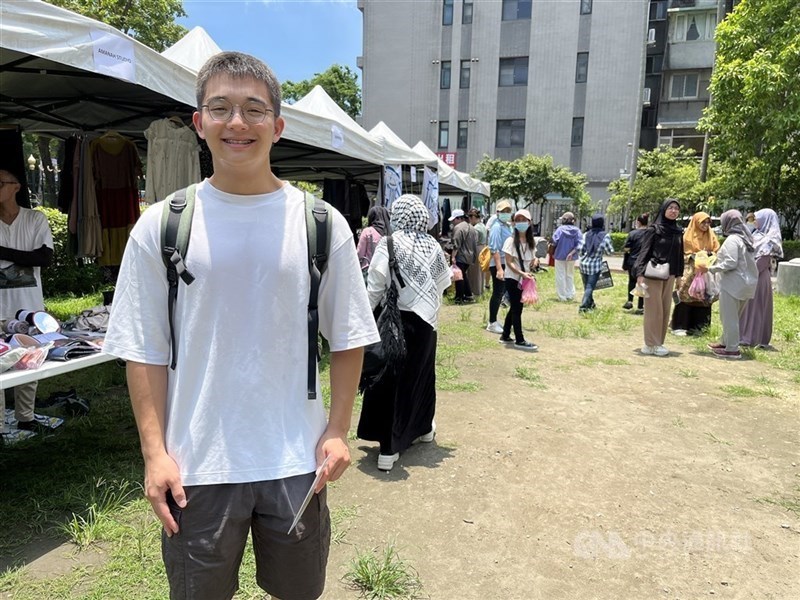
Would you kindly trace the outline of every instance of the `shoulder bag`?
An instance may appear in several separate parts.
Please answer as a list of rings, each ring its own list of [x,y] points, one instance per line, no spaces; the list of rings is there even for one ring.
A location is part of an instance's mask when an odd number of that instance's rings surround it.
[[[399,294],[395,280],[396,279],[401,288],[406,287],[395,258],[392,235],[386,237],[389,257],[390,283],[379,306],[380,312],[377,317],[376,322],[380,336],[380,341],[365,348],[364,357],[359,389],[363,391],[371,388],[381,381],[387,373],[396,373],[401,369],[405,362],[407,351],[401,315],[397,303]]]

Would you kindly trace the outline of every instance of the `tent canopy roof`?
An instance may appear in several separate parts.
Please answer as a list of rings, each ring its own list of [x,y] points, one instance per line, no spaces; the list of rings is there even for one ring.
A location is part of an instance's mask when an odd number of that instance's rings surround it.
[[[435,158],[438,162],[438,174],[440,182],[458,189],[474,193],[478,193],[486,196],[490,196],[490,188],[489,184],[479,180],[468,174],[455,170],[439,159],[437,155],[420,140],[414,147],[413,150],[422,155]]]
[[[395,133],[382,121],[381,121],[371,129],[369,133],[383,145],[384,153],[384,158],[387,164],[401,164],[437,166],[437,159],[421,155],[413,150]]]
[[[223,51],[201,26],[196,26],[177,42],[162,52],[161,55],[173,61],[186,67],[194,72],[198,72],[208,58]]]
[[[132,135],[141,134],[154,118],[172,113],[187,119],[193,110],[194,74],[112,27],[39,0],[29,0],[25,2],[0,2],[0,118],[2,122],[18,124],[26,131],[60,133],[114,129]],[[93,36],[104,35],[132,49],[133,75],[131,81],[111,76],[95,63]]]

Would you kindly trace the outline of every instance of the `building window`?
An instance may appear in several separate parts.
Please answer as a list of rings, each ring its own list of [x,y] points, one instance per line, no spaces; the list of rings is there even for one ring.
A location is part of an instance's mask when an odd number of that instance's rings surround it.
[[[454,0],[443,0],[442,26],[452,25],[453,23]]]
[[[716,14],[712,12],[707,13],[701,13],[677,15],[674,22],[673,41],[678,42],[705,41],[713,39],[716,25]]]
[[[662,73],[663,59],[663,55],[659,54],[660,55],[651,55],[646,58],[646,75],[653,75]]]
[[[532,0],[502,0],[502,20],[506,21],[515,20],[531,19],[531,6]]]
[[[583,15],[592,13],[592,0],[581,0],[580,9],[580,14]]]
[[[571,138],[571,146],[574,147],[582,146],[583,138],[584,118],[573,118]]]
[[[588,74],[589,54],[588,52],[582,52],[577,54],[576,73],[576,83],[583,83],[587,81]]]
[[[667,0],[655,0],[650,3],[649,12],[649,20],[652,21],[665,20],[667,16]]]
[[[439,149],[447,149],[449,144],[449,122],[440,122],[439,126],[438,145]]]
[[[462,15],[462,24],[471,24],[473,21],[473,0],[463,0]]]
[[[501,148],[524,147],[525,129],[525,119],[516,119],[514,120],[498,120],[496,134],[496,147]]]
[[[647,107],[643,108],[642,115],[642,119],[641,124],[642,128],[655,128],[657,123],[657,109],[654,107]]]
[[[467,147],[468,139],[468,121],[458,121],[457,144],[457,148],[461,149]]]
[[[704,134],[692,128],[680,129],[665,129],[659,130],[659,135],[658,144],[674,147],[681,147],[694,150],[697,157],[701,156],[703,151],[704,141]]]
[[[441,89],[450,89],[451,85],[451,61],[441,61],[440,86]]]
[[[463,89],[470,87],[470,60],[462,60],[460,68],[460,76],[459,87]]]
[[[672,75],[670,90],[670,99],[674,100],[687,99],[693,99],[698,97],[699,85],[699,75],[695,73],[693,74],[688,74]]]
[[[528,57],[515,57],[513,58],[501,58],[499,69],[499,86],[525,86],[528,82]]]

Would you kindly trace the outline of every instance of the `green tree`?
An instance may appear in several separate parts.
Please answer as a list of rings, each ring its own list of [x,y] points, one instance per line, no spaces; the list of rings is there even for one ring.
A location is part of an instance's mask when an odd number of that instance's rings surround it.
[[[487,155],[476,165],[475,176],[491,184],[493,198],[509,198],[521,201],[522,206],[545,203],[545,194],[556,193],[573,199],[573,207],[578,214],[588,213],[591,209],[591,199],[585,188],[587,179],[584,174],[574,173],[567,168],[559,165],[554,165],[552,157],[548,155],[538,156],[528,154],[513,161],[491,158]]]
[[[172,45],[185,35],[187,30],[183,27],[175,23],[175,19],[186,15],[181,0],[46,0],[53,4],[92,18],[112,26],[159,52]]]
[[[282,95],[284,100],[290,103],[298,100],[310,92],[315,85],[320,85],[333,100],[351,117],[355,118],[361,113],[361,92],[357,74],[348,67],[334,64],[325,71],[314,75],[311,79],[295,82],[288,80],[282,84]]]
[[[713,100],[699,125],[713,134],[711,140],[713,153],[729,165],[734,187],[748,192],[747,197],[754,206],[769,206],[781,214],[789,224],[788,233],[794,233],[800,220],[800,170],[800,82],[797,75],[800,71],[800,4],[795,0],[743,0],[716,30],[717,49],[715,69],[710,86]]]
[[[631,215],[655,211],[666,198],[675,198],[679,200],[684,214],[690,214],[699,210],[717,212],[719,206],[725,204],[728,198],[724,191],[724,178],[721,174],[719,165],[712,161],[709,165],[709,178],[705,183],[700,182],[698,165],[695,150],[662,146],[651,151],[639,151],[636,175],[633,186],[629,187],[627,179],[612,181],[608,188],[611,193],[608,210],[610,214],[625,214],[629,208]],[[716,195],[712,192],[717,189],[723,192]]]

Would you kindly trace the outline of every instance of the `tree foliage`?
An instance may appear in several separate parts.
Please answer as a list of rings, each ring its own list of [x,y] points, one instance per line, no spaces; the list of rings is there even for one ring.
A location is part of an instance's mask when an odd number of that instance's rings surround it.
[[[357,74],[348,67],[334,64],[325,71],[314,75],[311,79],[295,82],[288,80],[282,84],[282,95],[284,100],[290,103],[298,100],[310,92],[315,85],[320,85],[333,100],[351,117],[355,118],[361,113],[361,92]]]
[[[160,52],[173,44],[186,34],[186,29],[175,22],[175,19],[186,15],[181,0],[46,0],[50,3],[108,24],[129,35],[140,42]]]
[[[749,201],[756,206],[770,206],[785,217],[794,232],[800,218],[800,169],[800,81],[797,76],[800,71],[800,4],[795,0],[743,0],[716,30],[717,48],[716,62],[710,88],[714,99],[701,122],[701,127],[712,132],[713,153],[730,166],[735,187],[749,191]]]
[[[586,176],[581,173],[574,173],[567,168],[559,165],[554,165],[552,157],[548,155],[538,156],[528,154],[513,161],[492,158],[487,155],[476,165],[475,176],[491,185],[492,195],[495,199],[506,198],[522,200],[522,206],[528,206],[535,203],[544,203],[546,194],[557,193],[573,199],[574,210],[579,214],[587,214],[591,208],[591,199],[586,189]]]
[[[709,163],[709,179],[704,183],[700,182],[699,167],[694,150],[662,146],[651,151],[639,150],[636,177],[630,189],[627,180],[621,179],[611,182],[608,189],[611,193],[608,210],[610,214],[624,214],[630,206],[630,216],[655,211],[666,198],[674,198],[680,201],[683,213],[690,214],[698,210],[716,212],[716,204],[724,199],[717,199],[711,192],[715,185],[719,185],[718,172],[718,165]]]

